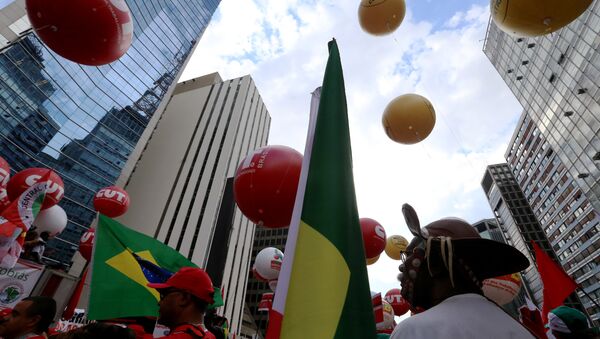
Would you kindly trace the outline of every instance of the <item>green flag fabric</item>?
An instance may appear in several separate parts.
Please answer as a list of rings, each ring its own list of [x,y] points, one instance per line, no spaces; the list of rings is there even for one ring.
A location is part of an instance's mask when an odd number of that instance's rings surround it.
[[[146,286],[148,281],[133,253],[145,260],[154,264],[163,269],[174,273],[183,267],[198,267],[178,252],[159,241],[153,238],[133,230],[105,216],[100,215],[95,237],[94,253],[92,260],[92,274],[90,291],[88,319],[99,320],[143,316],[157,316],[159,295],[157,291]]]
[[[296,227],[286,246],[286,252],[273,310],[271,314],[267,338],[335,338],[344,339],[355,338],[365,339],[377,337],[365,259],[365,255],[354,189],[350,138],[343,73],[337,44],[334,40],[329,43],[329,57],[323,82],[316,120],[309,130],[309,136],[306,149],[300,185],[305,187],[304,197],[300,186],[294,216],[301,209],[299,220],[292,219],[291,228]],[[288,253],[292,259],[288,262]]]

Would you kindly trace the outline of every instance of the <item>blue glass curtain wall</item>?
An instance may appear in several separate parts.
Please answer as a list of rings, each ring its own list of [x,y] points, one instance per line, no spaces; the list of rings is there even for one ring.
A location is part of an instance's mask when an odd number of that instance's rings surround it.
[[[196,42],[200,38],[220,0],[127,0],[134,20],[134,40],[127,54],[114,63],[98,67],[83,66],[64,59],[52,52],[30,31],[0,51],[0,155],[10,163],[13,173],[29,167],[49,167],[58,172],[65,182],[65,197],[60,204],[65,210],[69,218],[67,229],[49,244],[45,255],[58,263],[69,264],[82,234],[89,226],[95,216],[92,202],[95,192],[100,188],[114,184],[133,149]]]

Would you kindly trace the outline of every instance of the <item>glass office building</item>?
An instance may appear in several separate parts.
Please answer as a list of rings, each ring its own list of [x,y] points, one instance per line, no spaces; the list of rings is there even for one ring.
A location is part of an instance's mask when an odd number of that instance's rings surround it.
[[[596,211],[600,210],[600,80],[600,1],[594,1],[587,10],[574,22],[554,33],[534,38],[516,38],[503,32],[491,21],[488,29],[483,50],[547,141]]]
[[[28,167],[49,167],[58,172],[65,184],[65,197],[60,204],[65,210],[69,218],[67,229],[50,242],[46,254],[49,259],[68,264],[78,245],[80,236],[91,224],[96,214],[92,205],[93,196],[99,188],[114,184],[138,141],[165,97],[172,89],[197,41],[202,35],[219,3],[219,0],[127,0],[134,22],[134,40],[127,54],[116,62],[99,67],[82,66],[62,58],[48,49],[30,29],[21,33],[0,51],[0,155],[8,161],[14,173]],[[25,16],[23,1],[18,1],[1,10],[9,10],[12,16],[20,9]],[[11,24],[13,31],[20,25]],[[24,16],[17,21],[23,23]]]

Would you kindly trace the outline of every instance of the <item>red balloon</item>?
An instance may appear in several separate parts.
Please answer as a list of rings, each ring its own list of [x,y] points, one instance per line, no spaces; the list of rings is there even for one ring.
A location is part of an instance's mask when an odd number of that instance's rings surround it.
[[[79,251],[84,258],[88,261],[92,260],[91,259],[93,248],[94,241],[95,237],[95,230],[94,228],[90,228],[82,235],[79,246]]]
[[[385,299],[392,307],[394,311],[394,316],[400,316],[408,312],[410,308],[410,304],[402,297],[400,291],[402,290],[395,288],[397,289],[392,289],[388,291],[385,295]]]
[[[0,188],[0,213],[4,211],[11,203],[10,198],[9,200],[6,188]]]
[[[7,184],[10,178],[10,167],[7,161],[1,157],[0,158],[0,188],[6,187]]]
[[[19,197],[22,193],[44,176],[45,176],[50,169],[42,168],[28,168],[17,173],[10,179],[7,186],[8,196],[11,201],[13,201]],[[42,210],[56,205],[64,196],[64,184],[57,172],[51,171],[49,179],[50,184],[46,192],[46,195],[42,205]]]
[[[129,206],[130,200],[127,192],[121,188],[116,186],[111,186],[102,189],[96,194],[93,203],[96,210],[102,214],[112,218],[122,215],[126,212]]]
[[[381,254],[384,250],[386,245],[386,236],[385,229],[376,221],[372,219],[368,218],[361,218],[360,222],[365,250],[366,258],[372,258],[376,257]]]
[[[125,54],[131,44],[133,36],[133,22],[129,8],[124,0],[26,0],[27,14],[35,32],[46,45],[55,52],[65,58],[81,64],[96,66],[107,64],[113,62]]]
[[[246,217],[256,224],[271,228],[287,227],[290,223],[294,205],[302,164],[302,154],[287,146],[267,146],[256,150],[245,158],[238,168],[234,180],[234,195],[237,205]]]

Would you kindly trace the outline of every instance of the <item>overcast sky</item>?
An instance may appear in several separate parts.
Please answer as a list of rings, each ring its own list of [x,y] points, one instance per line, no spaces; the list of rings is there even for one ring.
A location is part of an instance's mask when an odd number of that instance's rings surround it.
[[[217,71],[225,80],[251,74],[272,117],[269,143],[286,145],[304,152],[311,92],[321,84],[328,55],[327,42],[334,36],[338,41],[344,72],[352,141],[355,181],[359,214],[379,221],[385,228],[388,235],[399,234],[411,239],[401,214],[401,205],[407,201],[415,207],[423,225],[446,216],[460,217],[472,223],[493,216],[480,184],[487,165],[504,161],[503,156],[522,109],[483,53],[482,48],[489,17],[488,0],[407,0],[407,14],[401,26],[391,35],[380,37],[371,36],[361,30],[357,17],[358,1],[246,0],[224,0],[215,14],[183,76],[181,81]],[[428,98],[436,109],[437,123],[431,135],[419,144],[408,146],[395,143],[386,136],[381,125],[382,112],[390,100],[405,93],[418,93]],[[392,260],[383,254],[380,260],[369,268],[371,289],[383,293],[400,286],[396,280],[398,262]]]

